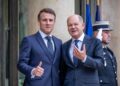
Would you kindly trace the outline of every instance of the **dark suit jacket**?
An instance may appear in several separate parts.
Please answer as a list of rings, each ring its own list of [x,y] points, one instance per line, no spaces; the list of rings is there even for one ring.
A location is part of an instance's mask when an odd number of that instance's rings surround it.
[[[79,60],[79,62],[76,68],[70,58],[69,51],[69,50],[72,40],[67,41],[64,45],[63,43],[63,49],[62,47],[63,53],[63,58],[61,70],[61,80],[64,80],[60,83],[63,83],[63,86],[99,86],[98,70],[98,68],[103,66],[103,54],[102,45],[100,41],[100,40],[93,38],[91,38],[87,36],[86,35],[83,41],[83,45],[84,43],[86,46],[87,59],[86,60],[83,64],[83,62]]]
[[[116,77],[117,79],[117,65],[116,58],[113,52],[111,52],[113,51],[109,49],[111,48],[104,48],[103,51],[104,49],[103,55],[104,53],[104,60],[105,64],[104,62],[105,66],[104,64],[103,68],[100,68],[98,73],[99,73],[100,82],[100,86],[118,86],[117,81]]]
[[[24,38],[20,47],[20,53],[19,58],[18,65],[17,65],[19,70],[24,74],[25,74],[25,79],[24,86],[59,86],[60,82],[59,84],[59,66],[61,55],[62,41],[57,38],[53,36],[53,39],[55,47],[55,54],[53,55],[50,54],[41,36],[39,32],[38,32],[35,34]],[[42,66],[44,69],[44,74],[40,77],[31,78],[31,70],[38,65],[41,60],[42,62]]]

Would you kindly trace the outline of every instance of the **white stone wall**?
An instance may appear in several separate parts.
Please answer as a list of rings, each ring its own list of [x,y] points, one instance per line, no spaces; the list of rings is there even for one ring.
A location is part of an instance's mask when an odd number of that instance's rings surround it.
[[[102,10],[102,18],[105,20],[110,20],[111,26],[112,30],[113,29],[111,42],[110,45],[111,48],[114,52],[117,60],[118,66],[118,75],[117,73],[118,77],[118,81],[119,85],[117,86],[120,86],[120,81],[119,83],[120,79],[120,43],[119,45],[120,41],[120,0],[102,0],[102,8],[101,6]]]
[[[27,0],[28,2],[28,27],[27,31],[28,29],[28,34],[34,33],[35,32],[39,29],[37,21],[37,17],[38,13],[41,9],[45,7],[49,7],[55,10],[55,11],[57,15],[57,17],[55,27],[53,33],[55,35],[63,40],[63,42],[70,38],[69,33],[68,35],[66,20],[69,15],[74,14],[75,10],[75,5],[74,7],[75,3],[74,0]],[[119,81],[120,81],[120,45],[119,43],[120,41],[120,36],[119,38],[120,32],[120,7],[119,3],[120,5],[120,0],[100,0],[102,1],[101,6],[102,15],[102,19],[106,20],[110,20],[111,26],[114,30],[112,33],[112,39],[110,45],[111,48],[114,52],[117,58],[118,66],[118,81]],[[120,82],[118,84],[120,85]]]
[[[63,42],[70,38],[70,37],[67,31],[67,27],[66,20],[68,16],[74,13],[75,6],[74,5],[74,0],[28,0],[28,29],[29,27],[28,34],[29,34],[33,33],[37,31],[39,27],[38,28],[37,16],[40,10],[45,7],[49,7],[55,10],[57,16],[56,21],[56,22],[53,33],[54,35],[62,39],[63,41]]]

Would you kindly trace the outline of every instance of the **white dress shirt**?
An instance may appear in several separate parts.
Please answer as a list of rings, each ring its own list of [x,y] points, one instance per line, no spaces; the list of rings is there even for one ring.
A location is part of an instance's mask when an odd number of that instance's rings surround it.
[[[40,30],[39,31],[40,35],[41,35],[44,42],[46,46],[48,46],[47,43],[47,39],[46,38],[48,35],[44,33]],[[55,50],[55,46],[53,40],[51,40],[53,46],[53,50]],[[49,36],[52,37],[51,33]]]
[[[77,39],[72,38],[72,40],[69,51],[70,56],[72,63],[73,61],[73,52],[75,44],[75,42],[73,41],[78,40],[80,41],[77,43],[79,51],[80,50],[81,50],[82,45],[84,37],[85,37],[85,34],[84,33]],[[85,62],[87,57],[85,57],[85,59],[81,62]]]

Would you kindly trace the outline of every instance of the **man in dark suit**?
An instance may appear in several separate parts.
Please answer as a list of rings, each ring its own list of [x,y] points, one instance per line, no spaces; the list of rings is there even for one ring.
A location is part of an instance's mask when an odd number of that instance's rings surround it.
[[[100,86],[118,86],[117,81],[117,65],[116,58],[114,54],[110,48],[108,46],[109,42],[110,44],[111,37],[111,33],[112,29],[110,28],[109,27],[109,22],[107,21],[98,21],[93,25],[94,35],[94,36],[102,41],[103,50],[104,52],[103,51],[104,57],[104,64],[103,68],[100,68],[98,72],[99,72],[99,76],[100,80],[99,79],[100,83]]]
[[[102,59],[103,53],[101,41],[95,38],[88,37],[88,36],[84,34],[83,29],[84,31],[84,25],[83,20],[81,16],[75,14],[69,17],[68,16],[67,23],[68,27],[68,31],[72,38],[63,44],[63,58],[61,70],[61,80],[64,80],[61,82],[63,85],[64,86],[99,86],[98,69],[98,68],[103,66],[103,57]]]
[[[41,10],[38,15],[38,20],[40,27],[39,31],[36,33],[30,36],[25,37],[22,42],[20,47],[20,51],[18,64],[17,66],[20,72],[22,72],[25,76],[24,86],[60,86],[59,79],[59,65],[61,56],[61,52],[62,44],[61,40],[52,35],[51,33],[54,27],[56,16],[55,12],[51,9],[49,8],[45,8]]]

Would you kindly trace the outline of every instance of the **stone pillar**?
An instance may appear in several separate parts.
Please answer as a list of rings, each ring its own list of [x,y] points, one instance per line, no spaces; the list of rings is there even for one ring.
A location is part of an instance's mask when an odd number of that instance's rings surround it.
[[[3,53],[4,49],[4,40],[3,27],[3,9],[2,11],[3,7],[2,3],[3,5],[2,0],[0,0],[0,86],[4,86],[4,80],[5,80],[3,76],[3,69],[4,71],[3,64],[4,52]]]
[[[9,26],[10,32],[9,31],[10,40],[9,44],[10,42],[9,47],[10,45],[9,49],[10,47],[9,51],[10,55],[9,56],[10,59],[9,64],[9,69],[10,67],[9,71],[10,69],[9,82],[9,86],[18,86],[18,71],[16,66],[18,58],[18,51],[19,47],[18,44],[19,46],[18,41],[18,0],[9,0]]]
[[[118,67],[118,75],[117,73],[119,82],[120,81],[120,44],[119,45],[120,41],[120,36],[119,38],[120,32],[120,8],[119,10],[120,6],[120,1],[118,0],[112,1],[114,0],[102,0],[102,5],[101,3],[102,7],[101,5],[102,10],[101,8],[102,12],[102,18],[105,20],[109,20],[111,25],[112,30],[113,29],[111,41],[110,46],[113,51],[114,51],[117,61],[118,65],[117,63]],[[120,85],[120,83],[120,82],[117,83],[119,83],[119,85],[118,86]]]
[[[45,7],[45,8],[47,7],[51,8],[55,10],[57,16],[56,18],[56,22],[53,33],[55,35],[62,39],[64,41],[66,41],[69,37],[68,33],[67,28],[66,20],[69,15],[74,14],[75,7],[74,4],[75,3],[74,0],[34,0],[36,1],[32,0],[28,0],[28,22],[27,20],[28,24],[28,34],[34,33],[35,32],[39,29],[37,20],[37,16],[40,10]]]

